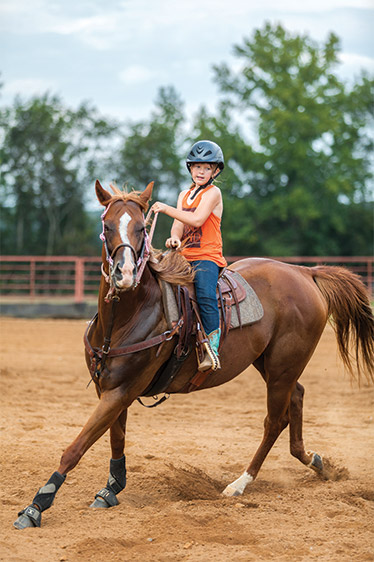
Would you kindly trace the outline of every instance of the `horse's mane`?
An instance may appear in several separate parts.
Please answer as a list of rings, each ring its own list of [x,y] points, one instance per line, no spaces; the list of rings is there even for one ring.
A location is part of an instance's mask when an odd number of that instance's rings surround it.
[[[138,204],[141,208],[143,212],[147,211],[149,206],[147,201],[146,201],[140,197],[142,192],[134,190],[129,191],[120,189],[116,185],[111,183],[110,186],[113,192],[112,199],[108,202],[111,203],[120,200],[124,202],[132,201]]]
[[[185,285],[192,283],[194,279],[195,273],[193,268],[180,252],[174,251],[164,253],[160,250],[155,249],[151,246],[150,251],[150,258],[148,262],[149,267],[155,274],[159,278],[172,284]],[[122,190],[114,184],[110,184],[113,194],[110,203],[120,200],[124,202],[132,201],[138,204],[141,208],[143,212],[147,212],[149,206],[147,202],[143,200],[140,196],[142,192],[134,190],[130,191]]]
[[[170,251],[162,254],[162,251],[151,248],[151,256],[148,263],[150,268],[155,274],[159,278],[172,284],[185,285],[192,283],[195,276],[194,268],[190,264],[179,251]]]

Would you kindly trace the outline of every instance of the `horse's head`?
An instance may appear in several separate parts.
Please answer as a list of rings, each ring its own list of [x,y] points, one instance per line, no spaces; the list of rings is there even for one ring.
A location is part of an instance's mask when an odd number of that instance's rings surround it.
[[[120,291],[127,290],[136,287],[138,268],[141,264],[144,257],[144,252],[148,250],[147,245],[147,233],[145,228],[144,213],[147,209],[152,194],[153,182],[148,185],[144,191],[140,193],[136,192],[126,193],[114,188],[114,195],[105,190],[97,179],[95,186],[97,198],[105,208],[102,218],[103,226],[101,237],[104,243],[106,259],[109,264],[109,271],[108,276],[112,287]]]

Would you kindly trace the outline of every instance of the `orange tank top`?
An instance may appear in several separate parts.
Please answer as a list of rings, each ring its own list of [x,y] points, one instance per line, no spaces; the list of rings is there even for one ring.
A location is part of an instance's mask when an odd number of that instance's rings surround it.
[[[184,229],[182,237],[183,246],[182,253],[188,261],[203,260],[208,260],[214,262],[220,267],[225,267],[227,264],[222,252],[221,219],[212,212],[201,227],[192,227],[188,225],[184,225]],[[182,211],[194,212],[200,203],[204,193],[215,186],[211,185],[198,193],[191,203],[188,204],[189,190],[185,195],[182,201]]]

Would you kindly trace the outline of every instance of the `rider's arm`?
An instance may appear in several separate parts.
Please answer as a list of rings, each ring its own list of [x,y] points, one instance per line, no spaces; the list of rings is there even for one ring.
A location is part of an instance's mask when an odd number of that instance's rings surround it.
[[[219,189],[214,187],[204,194],[198,207],[194,212],[184,211],[177,207],[177,208],[172,207],[163,203],[156,202],[153,207],[155,212],[162,212],[175,219],[173,226],[176,224],[176,233],[180,231],[177,225],[181,223],[194,227],[198,227],[202,226],[209,216],[219,205],[221,201],[220,193]]]

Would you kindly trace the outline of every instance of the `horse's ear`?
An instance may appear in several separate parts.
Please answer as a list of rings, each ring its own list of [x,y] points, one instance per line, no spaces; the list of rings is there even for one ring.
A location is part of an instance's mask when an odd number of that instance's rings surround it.
[[[101,205],[106,206],[111,198],[112,198],[111,194],[103,188],[99,181],[100,180],[96,180],[95,185],[95,189],[98,200],[99,201]]]
[[[148,203],[152,196],[152,192],[154,185],[154,181],[153,181],[149,183],[145,189],[141,194],[139,197],[145,204],[149,204]]]

